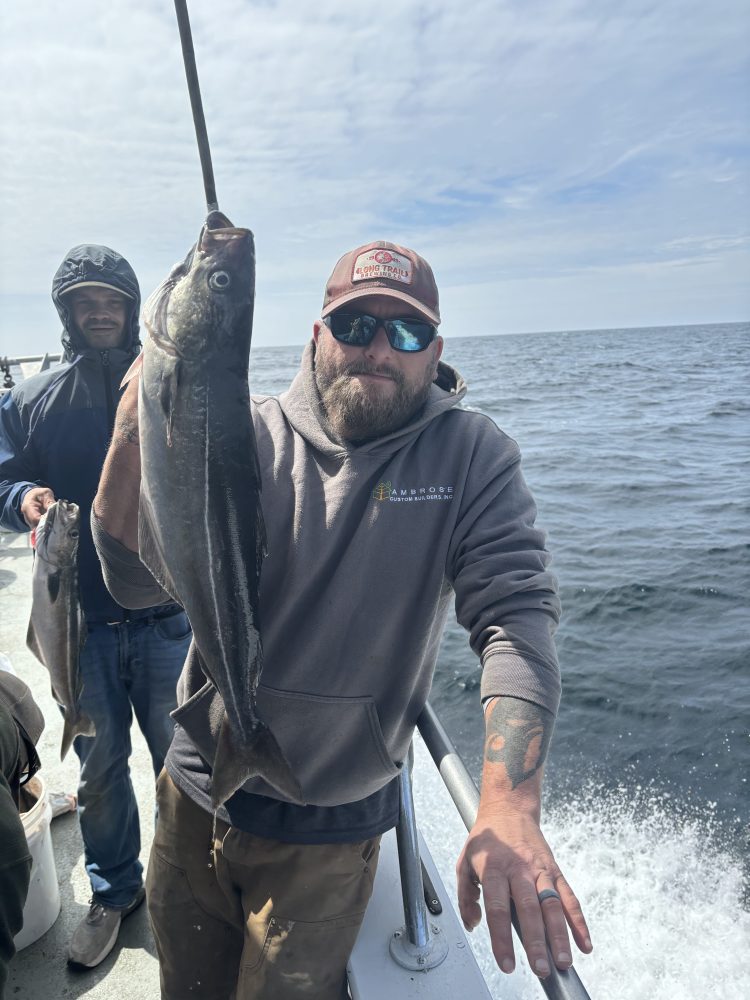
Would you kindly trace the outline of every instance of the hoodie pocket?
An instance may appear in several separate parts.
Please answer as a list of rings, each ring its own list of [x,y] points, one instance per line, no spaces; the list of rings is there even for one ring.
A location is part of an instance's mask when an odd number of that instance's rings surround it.
[[[399,774],[401,765],[393,761],[387,747],[374,700],[370,697],[336,697],[285,691],[260,685],[257,692],[259,717],[269,726],[284,752],[309,805],[332,806],[360,800],[374,793]],[[260,779],[252,779],[242,789],[278,798],[279,794]]]
[[[401,764],[393,761],[388,751],[374,700],[370,697],[332,697],[292,692],[261,686],[257,690],[258,715],[273,733],[302,789],[306,804],[327,807],[360,800],[376,792],[400,772]],[[216,687],[209,681],[188,700],[172,713],[172,718],[182,726],[205,761],[210,765],[214,761],[216,742],[224,715],[224,706]],[[261,778],[252,778],[242,786],[242,791],[278,799],[285,798]]]

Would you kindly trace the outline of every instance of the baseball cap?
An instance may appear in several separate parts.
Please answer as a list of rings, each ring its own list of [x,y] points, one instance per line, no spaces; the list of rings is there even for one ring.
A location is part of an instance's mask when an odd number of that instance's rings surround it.
[[[102,287],[118,293],[127,299],[133,300],[134,296],[128,292],[114,284],[102,281],[88,280],[78,282],[69,286],[61,294],[66,296],[71,292],[75,290],[87,287]]]
[[[326,285],[321,317],[325,317],[335,310],[362,297],[378,295],[400,300],[431,324],[437,326],[440,322],[438,290],[431,267],[419,254],[408,248],[384,241],[375,241],[344,254],[337,263]]]

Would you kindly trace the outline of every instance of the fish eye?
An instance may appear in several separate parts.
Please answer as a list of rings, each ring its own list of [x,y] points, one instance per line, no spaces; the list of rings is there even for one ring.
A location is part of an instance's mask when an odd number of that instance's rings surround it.
[[[218,270],[211,273],[208,279],[208,283],[210,288],[216,291],[224,291],[228,289],[231,284],[231,275],[227,272],[222,270]]]

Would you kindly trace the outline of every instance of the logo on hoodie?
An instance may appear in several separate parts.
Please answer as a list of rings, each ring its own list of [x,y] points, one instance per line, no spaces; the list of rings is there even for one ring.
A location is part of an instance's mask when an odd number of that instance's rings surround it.
[[[381,481],[374,488],[371,495],[374,500],[385,502],[453,501],[454,491],[454,486],[443,485],[409,486],[405,488],[395,487],[391,481]]]

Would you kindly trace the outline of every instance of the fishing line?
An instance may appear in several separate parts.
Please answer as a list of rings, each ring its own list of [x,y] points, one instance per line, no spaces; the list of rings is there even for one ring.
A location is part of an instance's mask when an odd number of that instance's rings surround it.
[[[218,210],[218,205],[209,144],[201,97],[187,4],[187,0],[175,0],[175,7],[180,35],[185,70],[203,178],[208,213]]]

